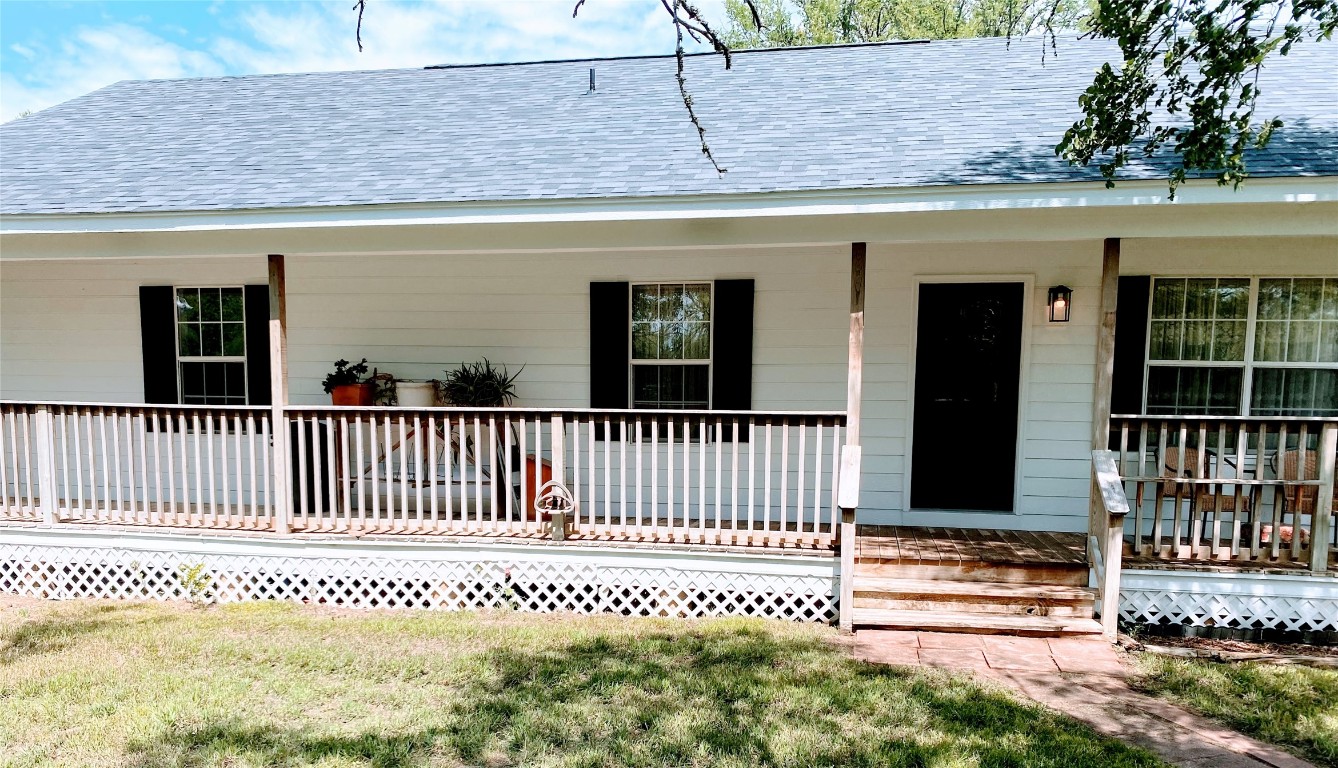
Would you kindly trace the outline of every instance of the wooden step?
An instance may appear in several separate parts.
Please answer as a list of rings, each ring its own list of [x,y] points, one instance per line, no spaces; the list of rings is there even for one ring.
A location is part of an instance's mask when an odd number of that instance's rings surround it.
[[[908,598],[921,597],[925,599],[946,595],[990,599],[1035,601],[1039,600],[1060,601],[1089,601],[1094,598],[1095,590],[1089,588],[1060,585],[1024,583],[961,582],[871,577],[864,577],[857,573],[853,587],[856,593],[875,593],[900,596]]]
[[[857,562],[855,572],[856,582],[868,578],[907,579],[911,580],[978,583],[982,582],[1083,587],[1087,586],[1089,569],[1086,565],[1058,563],[1015,564],[975,562],[963,563],[914,561],[906,562]]]
[[[857,577],[854,586],[854,605],[857,609],[914,610],[936,612],[1091,618],[1094,608],[1094,590],[1068,586],[977,582],[931,581],[907,579],[869,578]]]
[[[1049,636],[1099,634],[1102,628],[1096,619],[1066,617],[994,615],[987,614],[855,608],[853,618],[855,627],[981,634],[994,634],[1028,636]]]

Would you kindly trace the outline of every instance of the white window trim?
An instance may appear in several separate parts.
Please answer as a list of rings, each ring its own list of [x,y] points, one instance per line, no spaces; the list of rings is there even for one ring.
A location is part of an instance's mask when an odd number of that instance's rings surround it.
[[[173,324],[174,351],[176,358],[175,374],[176,378],[177,403],[184,405],[184,381],[182,373],[182,363],[201,362],[239,362],[243,364],[243,382],[247,384],[243,403],[237,405],[250,405],[249,376],[246,353],[251,347],[247,336],[246,309],[246,290],[244,285],[227,284],[195,285],[172,285],[172,294],[174,315]],[[235,288],[241,291],[243,310],[242,330],[244,355],[240,356],[230,355],[213,356],[197,355],[181,355],[179,332],[182,321],[179,316],[179,308],[176,303],[176,294],[178,290],[225,289]]]
[[[1150,371],[1154,366],[1181,368],[1195,367],[1212,368],[1238,368],[1242,370],[1241,402],[1237,415],[1250,418],[1253,390],[1253,374],[1256,368],[1273,369],[1277,368],[1311,370],[1338,370],[1338,362],[1255,361],[1254,357],[1257,325],[1258,301],[1261,281],[1265,279],[1336,279],[1325,275],[1278,275],[1258,276],[1236,275],[1171,275],[1150,275],[1145,323],[1145,347],[1143,351],[1143,389],[1142,412],[1148,414],[1149,382]],[[1219,280],[1228,279],[1250,280],[1250,288],[1246,320],[1245,355],[1242,361],[1194,361],[1152,360],[1150,356],[1155,290],[1157,280],[1203,279],[1208,277]]]
[[[630,362],[627,374],[627,401],[629,408],[636,408],[635,387],[635,367],[649,365],[704,365],[708,367],[707,391],[707,411],[714,407],[714,357],[716,350],[716,300],[714,279],[666,279],[656,280],[628,281],[628,335],[627,358]],[[710,316],[708,321],[710,341],[709,357],[703,359],[637,359],[634,354],[634,319],[633,292],[637,286],[658,285],[689,285],[692,284],[708,284],[710,294]]]

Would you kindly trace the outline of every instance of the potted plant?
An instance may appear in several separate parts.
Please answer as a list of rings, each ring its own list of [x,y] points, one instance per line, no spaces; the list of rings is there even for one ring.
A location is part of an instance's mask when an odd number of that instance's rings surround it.
[[[436,384],[432,381],[426,381],[403,379],[395,379],[395,386],[398,405],[406,407],[425,408],[435,405]]]
[[[334,370],[325,377],[323,384],[324,391],[331,395],[333,406],[372,406],[375,391],[373,383],[367,378],[368,370],[367,361],[365,357],[358,364],[352,364],[346,359],[337,360],[334,364]]]
[[[486,358],[476,363],[463,363],[458,368],[445,371],[446,377],[438,382],[438,391],[443,401],[450,405],[460,407],[493,408],[510,406],[515,398],[515,383],[525,366],[512,376],[503,365],[499,371]]]

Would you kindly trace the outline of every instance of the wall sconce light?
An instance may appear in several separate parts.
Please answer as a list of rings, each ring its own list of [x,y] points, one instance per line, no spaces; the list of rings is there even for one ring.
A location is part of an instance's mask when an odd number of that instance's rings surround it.
[[[1066,322],[1070,321],[1072,289],[1063,285],[1059,285],[1050,288],[1048,292],[1048,313],[1050,322]]]

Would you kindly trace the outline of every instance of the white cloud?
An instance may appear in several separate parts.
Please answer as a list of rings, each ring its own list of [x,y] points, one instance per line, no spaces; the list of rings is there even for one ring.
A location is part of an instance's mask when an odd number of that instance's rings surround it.
[[[0,119],[7,120],[26,110],[37,111],[121,80],[218,75],[223,73],[222,65],[207,53],[188,49],[165,40],[137,26],[117,23],[103,27],[78,29],[55,49],[38,51],[24,77],[20,78],[8,72],[0,73]]]
[[[198,34],[190,47],[163,38],[139,26],[122,23],[78,29],[53,50],[13,47],[30,60],[24,74],[0,73],[0,119],[10,119],[23,110],[39,110],[123,79],[169,78],[213,75],[419,67],[435,64],[508,61],[663,53],[673,50],[673,31],[659,0],[588,0],[577,18],[572,19],[573,0],[439,0],[432,2],[407,3],[371,0],[363,25],[364,52],[357,51],[353,2],[249,4],[227,20],[222,32]],[[710,18],[722,18],[723,0],[702,3]],[[208,9],[220,21],[229,11],[229,6]]]

